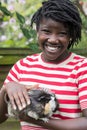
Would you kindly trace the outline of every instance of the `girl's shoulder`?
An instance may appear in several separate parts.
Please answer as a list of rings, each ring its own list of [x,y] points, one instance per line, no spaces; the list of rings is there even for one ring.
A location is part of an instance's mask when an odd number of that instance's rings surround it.
[[[38,60],[40,54],[39,53],[35,54],[29,55],[17,61],[18,62],[29,61],[33,61]]]
[[[81,65],[83,64],[87,64],[87,57],[74,53],[72,53],[73,57],[73,61],[74,61]]]

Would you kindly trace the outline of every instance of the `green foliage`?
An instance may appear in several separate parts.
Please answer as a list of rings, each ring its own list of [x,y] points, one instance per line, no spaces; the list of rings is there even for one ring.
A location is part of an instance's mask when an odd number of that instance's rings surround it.
[[[12,16],[11,12],[6,9],[6,7],[0,6],[0,10],[6,15],[8,16]]]
[[[16,13],[17,19],[18,19],[20,24],[25,24],[25,19],[22,15],[17,12]]]
[[[9,10],[8,11],[6,7],[2,6],[1,1],[0,4],[0,10],[5,14],[3,15],[12,16],[12,14]]]
[[[9,5],[4,3],[3,6],[1,2],[0,3],[0,8],[1,12],[0,12],[2,16],[0,22],[1,20],[1,24],[0,29],[1,30],[0,35],[1,39],[0,43],[0,47],[26,47],[30,48],[34,51],[38,50],[38,47],[36,41],[36,31],[30,27],[30,22],[32,14],[36,11],[35,10],[40,7],[42,0],[34,1],[35,0],[28,1],[30,0],[26,0],[26,3],[24,5],[20,3],[19,2],[18,0],[14,2],[12,6],[14,7],[14,9],[10,11],[9,12],[8,7]],[[5,24],[7,25],[4,25]]]

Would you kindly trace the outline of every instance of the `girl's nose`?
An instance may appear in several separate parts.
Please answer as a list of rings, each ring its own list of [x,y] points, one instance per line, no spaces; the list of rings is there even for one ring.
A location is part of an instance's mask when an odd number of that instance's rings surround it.
[[[49,43],[58,43],[58,36],[56,35],[51,35],[48,40]]]

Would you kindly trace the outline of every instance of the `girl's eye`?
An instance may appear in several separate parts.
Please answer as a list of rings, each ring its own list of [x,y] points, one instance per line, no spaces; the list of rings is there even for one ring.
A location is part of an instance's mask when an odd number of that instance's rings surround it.
[[[69,34],[66,32],[60,32],[59,35],[62,36],[67,36]]]
[[[61,32],[61,34],[67,35],[67,32]]]
[[[50,33],[50,31],[46,29],[42,29],[41,31],[46,33]]]

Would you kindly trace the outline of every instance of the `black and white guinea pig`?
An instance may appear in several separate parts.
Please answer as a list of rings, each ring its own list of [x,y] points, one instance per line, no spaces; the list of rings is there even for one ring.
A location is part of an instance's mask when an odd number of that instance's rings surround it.
[[[5,97],[5,99],[8,105],[8,115],[9,117],[13,117],[18,118],[19,112],[21,112],[26,115],[28,115],[28,116],[33,118],[37,120],[39,119],[44,121],[47,122],[48,120],[53,114],[54,112],[55,114],[56,110],[58,110],[59,105],[57,100],[55,94],[51,92],[46,89],[47,90],[43,89],[31,89],[33,90],[29,90],[28,95],[29,95],[30,103],[29,105],[28,105],[23,109],[21,111],[17,109],[18,110],[14,110],[11,105],[10,101],[7,101]]]

